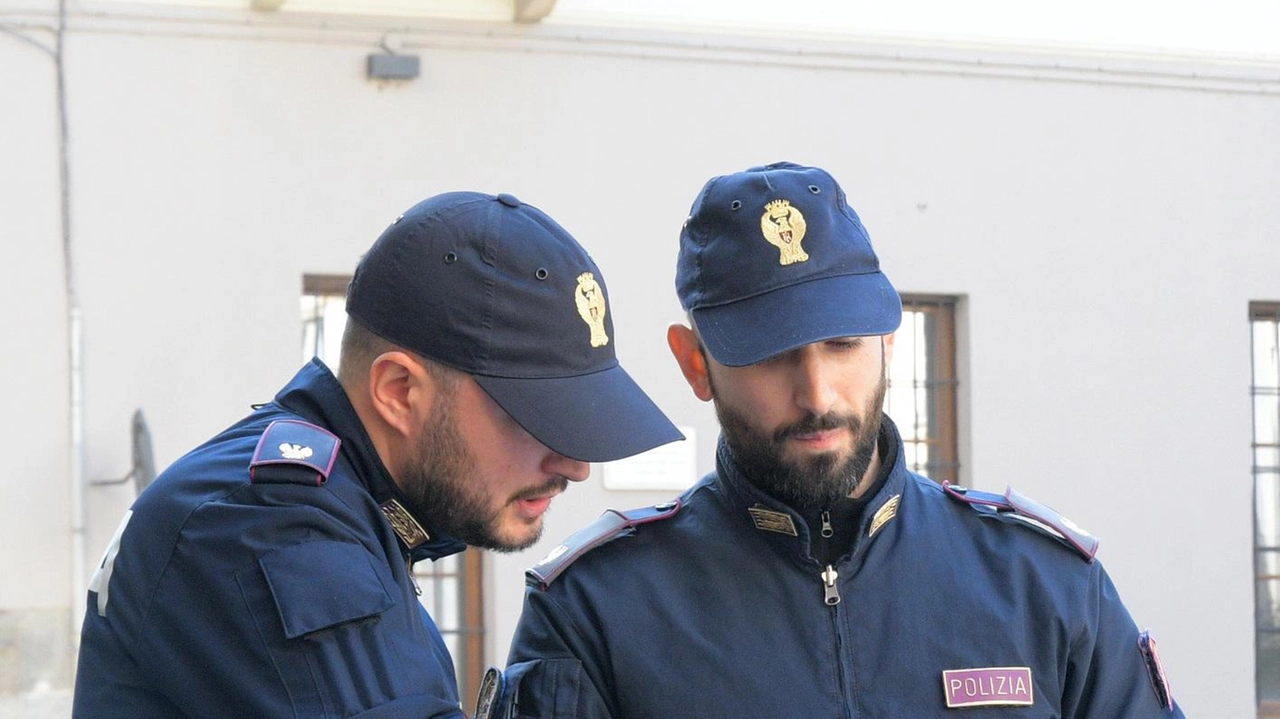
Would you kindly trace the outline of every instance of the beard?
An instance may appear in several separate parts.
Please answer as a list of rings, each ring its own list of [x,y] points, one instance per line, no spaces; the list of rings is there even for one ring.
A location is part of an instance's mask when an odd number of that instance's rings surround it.
[[[541,527],[519,539],[508,539],[501,534],[502,511],[507,504],[494,508],[493,494],[484,484],[484,478],[477,476],[477,464],[462,439],[453,416],[455,401],[454,393],[448,390],[439,398],[424,426],[402,484],[409,507],[417,516],[430,518],[437,530],[472,546],[503,552],[515,552],[532,546],[541,536]],[[553,488],[564,489],[568,479],[557,478],[545,485],[525,490],[510,498],[511,502],[545,493]]]
[[[768,437],[750,427],[745,415],[715,399],[715,410],[728,446],[751,484],[803,514],[828,508],[838,500],[851,495],[868,471],[877,446],[887,382],[883,372],[878,386],[864,409],[863,415],[827,413],[821,416],[809,414],[797,422],[780,427]],[[853,440],[851,453],[843,458],[833,451],[792,462],[784,458],[785,440],[796,435],[847,427]]]

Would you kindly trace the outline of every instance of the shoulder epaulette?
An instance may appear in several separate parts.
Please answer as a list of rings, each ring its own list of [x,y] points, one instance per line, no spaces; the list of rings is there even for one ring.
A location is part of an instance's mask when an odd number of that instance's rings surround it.
[[[276,420],[271,423],[262,434],[250,463],[250,478],[253,483],[292,483],[319,486],[326,481],[336,460],[341,442],[338,437],[322,427],[300,420]]]
[[[1089,562],[1093,561],[1098,549],[1099,540],[1086,532],[1073,522],[1054,510],[1016,492],[1010,486],[1002,495],[963,488],[944,481],[942,485],[944,492],[953,499],[970,505],[978,511],[1015,520],[1062,541],[1076,550]]]
[[[622,512],[612,509],[607,510],[595,521],[576,532],[556,547],[542,560],[526,571],[527,575],[538,582],[544,590],[574,561],[587,552],[627,533],[638,525],[670,518],[680,510],[682,502],[678,499],[659,505]]]

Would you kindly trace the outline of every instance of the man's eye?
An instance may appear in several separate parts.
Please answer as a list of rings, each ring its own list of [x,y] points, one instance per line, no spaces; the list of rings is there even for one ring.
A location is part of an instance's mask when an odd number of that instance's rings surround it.
[[[842,339],[829,340],[826,344],[830,347],[837,350],[853,350],[861,347],[863,343],[861,338],[846,338]]]

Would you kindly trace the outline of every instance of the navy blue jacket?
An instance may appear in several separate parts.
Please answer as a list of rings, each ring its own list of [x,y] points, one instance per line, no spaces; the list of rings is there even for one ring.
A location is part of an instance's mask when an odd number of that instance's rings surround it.
[[[177,461],[137,498],[93,580],[83,627],[72,715],[78,719],[173,719],[177,717],[414,719],[462,716],[452,661],[439,632],[418,601],[408,563],[459,552],[465,545],[437,535],[423,517],[411,516],[339,383],[322,363],[313,360],[269,403]]]
[[[530,571],[526,600],[493,716],[649,719],[656,717],[796,717],[906,719],[949,716],[1114,719],[1181,717],[1156,660],[1099,563],[1006,508],[975,504],[904,468],[897,431],[886,417],[883,440],[898,448],[882,488],[867,505],[850,551],[829,570],[810,555],[810,530],[799,515],[745,481],[722,440],[713,473],[682,495],[678,511],[662,507],[651,510],[634,526],[620,520],[591,538],[577,535]]]

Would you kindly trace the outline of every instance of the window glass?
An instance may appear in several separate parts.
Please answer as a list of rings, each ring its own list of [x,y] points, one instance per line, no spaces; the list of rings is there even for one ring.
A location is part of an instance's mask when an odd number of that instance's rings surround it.
[[[1254,457],[1253,476],[1254,494],[1256,670],[1256,683],[1259,716],[1280,716],[1280,351],[1280,302],[1250,304],[1252,357],[1253,451]]]
[[[904,460],[909,468],[937,481],[958,482],[959,465],[957,445],[956,400],[957,393],[955,319],[957,298],[903,295],[903,322],[895,336],[894,355],[890,365],[885,410],[899,428],[904,444]]]

